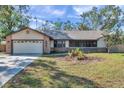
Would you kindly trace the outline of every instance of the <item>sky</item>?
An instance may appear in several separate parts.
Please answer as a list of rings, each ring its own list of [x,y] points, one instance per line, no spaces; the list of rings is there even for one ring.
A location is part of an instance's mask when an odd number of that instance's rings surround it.
[[[37,26],[40,26],[40,24],[45,22],[45,20],[53,21],[62,20],[60,21],[64,21],[71,20],[69,21],[76,23],[74,22],[79,22],[81,18],[80,15],[81,14],[84,12],[86,12],[92,9],[92,7],[95,7],[93,6],[100,8],[104,6],[105,5],[95,5],[97,6],[93,5],[79,5],[81,6],[77,5],[78,6],[74,5],[33,5],[29,7],[31,8],[30,9],[29,13],[33,18],[31,20],[30,27],[35,28],[36,28],[36,21],[35,17],[37,17]],[[120,6],[120,8],[124,9],[124,6]]]

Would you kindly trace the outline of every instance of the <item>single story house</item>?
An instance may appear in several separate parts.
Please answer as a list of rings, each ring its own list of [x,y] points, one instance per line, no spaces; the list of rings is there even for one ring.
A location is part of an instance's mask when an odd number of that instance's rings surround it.
[[[11,34],[6,37],[6,52],[10,54],[39,54],[55,52],[64,52],[69,50],[70,49],[78,47],[83,49],[85,51],[91,51],[104,52],[106,51],[106,47],[102,34],[104,32],[100,31],[51,31],[40,31],[32,29],[32,28],[27,27],[25,28],[24,28]]]

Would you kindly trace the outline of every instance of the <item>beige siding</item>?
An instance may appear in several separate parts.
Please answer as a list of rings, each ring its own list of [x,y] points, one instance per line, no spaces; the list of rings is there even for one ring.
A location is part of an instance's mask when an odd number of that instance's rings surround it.
[[[106,47],[106,45],[104,39],[105,38],[101,38],[99,39],[98,39],[97,43],[97,47],[102,48]]]
[[[12,39],[43,39],[44,37],[44,35],[37,33],[39,32],[29,30],[30,29],[25,29],[25,30],[18,32],[14,34],[12,34]],[[30,32],[28,34],[27,30],[28,31]]]

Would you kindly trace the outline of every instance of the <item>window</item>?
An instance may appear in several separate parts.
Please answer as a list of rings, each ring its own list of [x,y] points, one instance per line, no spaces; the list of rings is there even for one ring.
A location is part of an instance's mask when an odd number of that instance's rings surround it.
[[[65,47],[65,41],[61,40],[55,40],[54,43],[54,47],[60,47],[58,48],[62,47]]]
[[[97,47],[97,41],[95,40],[70,40],[69,42],[69,46],[72,47]]]

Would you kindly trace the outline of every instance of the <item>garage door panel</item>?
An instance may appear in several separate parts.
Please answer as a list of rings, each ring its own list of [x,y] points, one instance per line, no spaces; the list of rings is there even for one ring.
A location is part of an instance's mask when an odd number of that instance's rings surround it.
[[[42,54],[43,52],[43,41],[34,40],[30,41],[26,40],[22,41],[23,40],[19,40],[17,41],[13,41],[13,54],[24,54],[22,53],[27,54],[31,54],[29,53],[33,54],[31,53],[35,54],[33,53],[38,54]]]

